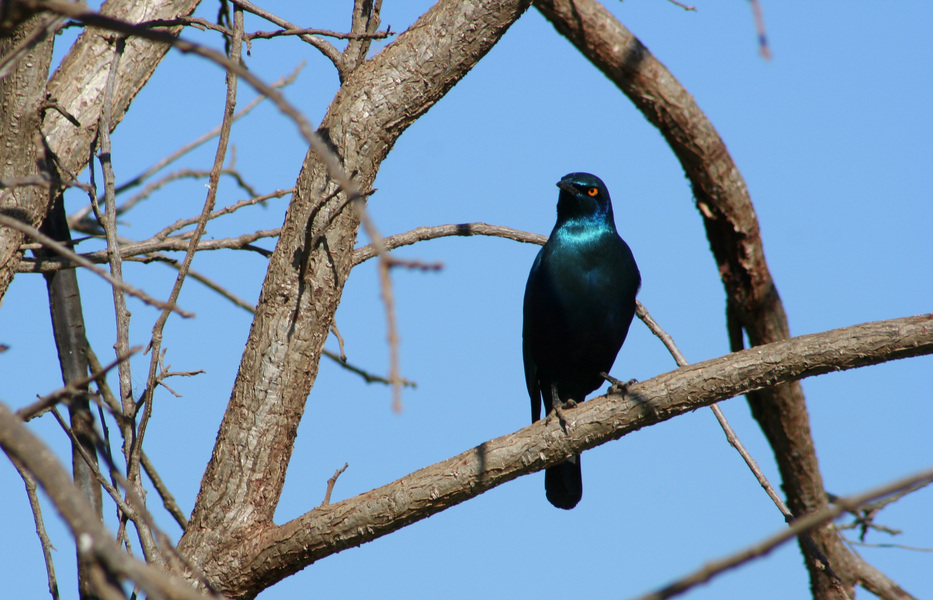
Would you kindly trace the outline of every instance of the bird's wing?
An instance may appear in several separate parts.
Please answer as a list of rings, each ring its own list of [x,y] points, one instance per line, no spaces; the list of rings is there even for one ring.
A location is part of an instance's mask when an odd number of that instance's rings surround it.
[[[537,375],[537,366],[532,358],[531,358],[527,340],[523,340],[523,358],[526,384],[531,401],[532,419],[532,423],[540,419],[542,401],[540,390],[540,386]]]

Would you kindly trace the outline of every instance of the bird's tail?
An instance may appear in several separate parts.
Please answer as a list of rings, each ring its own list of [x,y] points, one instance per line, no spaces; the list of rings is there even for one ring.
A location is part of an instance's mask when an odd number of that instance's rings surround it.
[[[546,469],[545,480],[546,497],[551,504],[558,508],[568,510],[574,508],[582,497],[582,477],[580,456],[576,455],[562,463]]]

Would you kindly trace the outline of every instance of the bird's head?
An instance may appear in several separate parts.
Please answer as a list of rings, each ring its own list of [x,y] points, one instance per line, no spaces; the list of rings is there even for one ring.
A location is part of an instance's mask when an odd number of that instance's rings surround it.
[[[572,173],[563,177],[557,184],[561,191],[559,195],[557,209],[559,221],[577,218],[590,218],[605,219],[613,223],[613,215],[609,193],[603,181],[594,175],[587,173]]]

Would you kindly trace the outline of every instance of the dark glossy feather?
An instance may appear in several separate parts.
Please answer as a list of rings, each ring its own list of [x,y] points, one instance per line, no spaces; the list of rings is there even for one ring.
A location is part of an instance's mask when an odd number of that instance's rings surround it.
[[[533,264],[526,287],[523,316],[523,354],[526,382],[531,402],[533,422],[540,419],[542,403],[546,415],[554,408],[553,390],[561,405],[569,400],[581,402],[604,382],[599,373],[609,371],[626,336],[635,312],[635,298],[640,285],[640,275],[630,249],[616,231],[608,190],[599,178],[587,173],[571,173],[559,181],[558,216],[554,230]],[[583,495],[579,455],[562,463],[546,470],[545,483],[548,501],[559,508],[572,509]]]

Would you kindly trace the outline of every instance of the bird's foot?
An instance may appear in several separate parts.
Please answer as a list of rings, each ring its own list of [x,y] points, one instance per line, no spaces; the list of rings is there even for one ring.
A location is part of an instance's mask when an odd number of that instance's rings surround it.
[[[566,433],[568,431],[569,421],[565,415],[564,409],[574,408],[577,404],[577,402],[571,399],[565,401],[561,401],[558,396],[556,391],[556,387],[552,386],[552,409],[546,417],[548,424],[552,415],[557,417],[561,425],[562,430]]]
[[[601,371],[600,375],[611,384],[608,393],[613,394],[619,394],[623,396],[627,394],[628,390],[628,387],[637,383],[637,379],[631,379],[626,382],[624,382],[611,376],[607,373]]]

